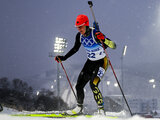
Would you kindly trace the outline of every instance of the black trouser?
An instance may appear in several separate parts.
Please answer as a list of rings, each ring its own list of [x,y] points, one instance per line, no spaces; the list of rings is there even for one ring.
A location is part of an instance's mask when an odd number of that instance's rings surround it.
[[[84,96],[84,91],[83,89],[88,82],[90,81],[90,86],[92,90],[95,100],[98,105],[99,106],[103,106],[103,100],[102,95],[98,87],[98,85],[101,79],[102,76],[103,78],[104,73],[106,70],[108,66],[108,62],[106,57],[104,58],[96,61],[92,61],[88,59],[85,64],[82,70],[79,75],[76,87],[77,94],[78,100],[78,104],[83,104]]]

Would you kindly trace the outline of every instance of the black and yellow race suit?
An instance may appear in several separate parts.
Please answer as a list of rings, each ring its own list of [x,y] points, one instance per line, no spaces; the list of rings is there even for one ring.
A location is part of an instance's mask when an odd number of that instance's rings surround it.
[[[103,107],[103,98],[101,93],[98,87],[98,85],[102,78],[109,64],[103,48],[101,43],[96,39],[95,34],[97,32],[96,30],[92,28],[87,28],[89,29],[88,32],[89,32],[87,36],[84,36],[79,33],[77,33],[75,43],[72,49],[65,55],[65,59],[69,58],[71,56],[78,51],[81,45],[82,44],[86,50],[88,59],[87,60],[82,70],[79,75],[76,86],[76,89],[78,101],[77,101],[79,105],[81,105],[83,104],[84,96],[84,88],[87,83],[90,82],[90,86],[91,88],[96,102],[99,107]],[[105,38],[105,39],[103,42],[105,46],[105,48],[109,47],[113,49],[117,48],[116,47],[116,45],[114,42],[107,38]]]

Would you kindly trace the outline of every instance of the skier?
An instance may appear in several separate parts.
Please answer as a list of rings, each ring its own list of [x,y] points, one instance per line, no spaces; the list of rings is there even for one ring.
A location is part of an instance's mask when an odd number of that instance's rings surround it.
[[[100,82],[109,64],[103,47],[102,48],[102,43],[105,47],[105,49],[108,47],[114,49],[116,48],[116,44],[108,38],[102,33],[94,28],[89,27],[89,20],[87,16],[82,14],[80,15],[78,15],[76,19],[75,26],[78,30],[79,31],[77,34],[75,39],[75,43],[72,49],[64,56],[56,56],[55,59],[59,64],[60,61],[64,61],[77,52],[82,44],[84,47],[87,53],[87,56],[88,58],[82,70],[79,75],[76,86],[77,98],[77,105],[74,109],[66,111],[66,114],[73,115],[77,114],[81,114],[83,109],[84,94],[84,90],[83,89],[88,82],[90,82],[90,86],[94,96],[94,98],[98,106],[98,114],[103,115],[105,115],[104,108],[104,104],[102,94],[98,87],[98,85]]]

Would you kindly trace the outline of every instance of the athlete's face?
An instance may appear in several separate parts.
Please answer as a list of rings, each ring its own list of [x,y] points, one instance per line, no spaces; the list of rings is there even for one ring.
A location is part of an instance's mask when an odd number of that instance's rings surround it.
[[[76,28],[78,29],[78,30],[83,36],[85,34],[86,30],[86,26],[80,26]]]

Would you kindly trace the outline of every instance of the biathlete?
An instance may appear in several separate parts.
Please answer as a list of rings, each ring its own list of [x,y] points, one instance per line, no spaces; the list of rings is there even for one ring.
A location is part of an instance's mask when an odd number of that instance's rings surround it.
[[[107,59],[106,55],[102,46],[102,44],[104,45],[105,49],[108,47],[114,49],[116,48],[116,44],[104,35],[104,34],[97,30],[89,27],[89,20],[87,16],[82,14],[80,15],[78,15],[76,19],[75,25],[79,32],[77,33],[74,46],[73,47],[65,56],[56,56],[55,59],[57,62],[64,61],[70,57],[78,51],[82,43],[86,51],[88,59],[87,60],[82,70],[79,75],[76,86],[77,99],[77,105],[74,109],[66,111],[66,114],[72,115],[77,114],[81,114],[83,109],[84,93],[84,88],[87,83],[90,82],[90,86],[94,96],[94,98],[98,106],[98,113],[102,115],[104,115],[105,114],[104,109],[104,104],[102,94],[98,87],[98,85],[100,82],[104,74],[108,67],[109,63]]]

